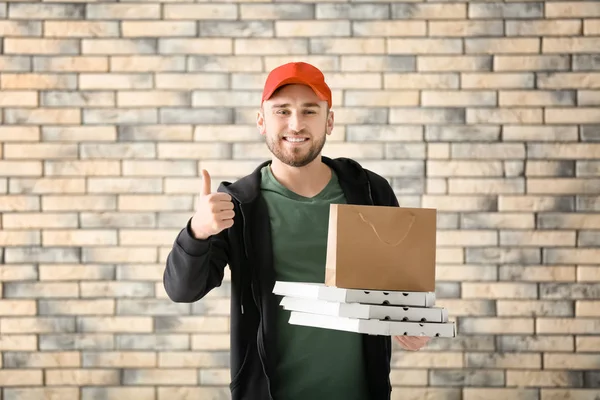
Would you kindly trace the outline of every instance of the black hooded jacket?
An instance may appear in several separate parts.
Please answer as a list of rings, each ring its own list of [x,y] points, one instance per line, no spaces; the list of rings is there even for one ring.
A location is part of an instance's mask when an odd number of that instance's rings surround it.
[[[263,162],[249,175],[233,183],[222,182],[217,191],[230,194],[233,199],[235,214],[233,226],[205,240],[198,240],[191,235],[190,220],[178,235],[168,256],[163,281],[166,292],[172,301],[189,303],[198,301],[214,288],[221,285],[224,275],[224,268],[229,265],[231,272],[231,324],[230,329],[231,379],[230,388],[233,400],[275,400],[271,394],[273,363],[272,350],[277,334],[273,317],[277,311],[278,303],[272,291],[275,280],[272,257],[271,232],[267,207],[260,191],[261,175],[259,170],[269,162]],[[364,168],[351,159],[322,157],[322,161],[336,172],[348,204],[398,206],[398,201],[389,183],[382,177]],[[391,348],[391,337],[363,335],[363,346],[371,398],[366,400],[389,400],[391,395],[390,374]]]

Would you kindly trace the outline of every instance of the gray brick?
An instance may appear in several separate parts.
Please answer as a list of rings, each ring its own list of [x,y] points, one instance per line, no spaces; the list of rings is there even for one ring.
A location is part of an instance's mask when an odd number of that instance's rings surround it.
[[[83,124],[153,124],[158,122],[158,111],[155,109],[83,109]]]
[[[461,288],[459,282],[442,282],[438,281],[435,285],[435,291],[437,299],[457,299],[461,297]]]
[[[199,37],[274,37],[274,23],[267,21],[199,21]]]
[[[34,321],[32,329],[28,329],[27,333],[71,333],[76,331],[75,318],[73,317],[32,317],[31,320]],[[22,333],[23,328],[19,326],[21,318],[15,318],[17,319],[10,318],[3,321],[2,329],[4,334],[17,333]],[[22,318],[26,320],[30,318]],[[27,324],[28,327],[31,324]]]
[[[566,212],[554,212],[550,213],[541,213],[537,215],[536,225],[538,229],[566,229],[573,225],[580,226],[581,222],[571,222],[571,224],[567,224],[571,215]]]
[[[524,2],[522,3],[494,3],[490,4],[478,3],[469,3],[468,13],[468,17],[474,19],[497,19],[520,18],[527,19],[544,17],[544,2]]]
[[[116,314],[121,315],[186,315],[190,314],[191,306],[190,304],[182,303],[175,303],[167,299],[155,299],[133,300],[120,299],[117,302]]]
[[[28,56],[4,56],[0,55],[0,67],[3,72],[27,72],[32,70],[32,57]],[[75,86],[76,84],[76,76],[75,79]]]
[[[148,282],[108,282],[99,281],[95,282],[84,282],[80,283],[80,287],[81,297],[118,297],[141,298],[147,298],[154,297],[155,293],[155,287],[154,283]],[[80,330],[84,329],[78,324]]]
[[[432,386],[443,386],[447,387],[456,386],[473,386],[496,387],[505,386],[505,376],[504,371],[484,370],[455,370],[447,369],[445,370],[431,370],[430,373],[429,381]]]
[[[574,71],[595,71],[600,70],[600,54],[574,54],[572,62]]]
[[[341,70],[351,72],[372,72],[376,71],[389,72],[413,72],[417,70],[416,57],[407,55],[376,55],[370,56],[348,55],[341,55]],[[362,29],[360,23],[354,24],[354,36],[361,36]]]
[[[67,247],[63,248],[23,247],[10,247],[5,249],[4,262],[8,264],[15,263],[67,263],[78,262],[80,259],[80,253],[78,248]]]
[[[583,125],[579,128],[581,129],[580,136],[582,142],[600,142],[600,124],[596,125]]]
[[[466,110],[463,108],[421,108],[423,109],[399,107],[397,108],[391,108],[389,122],[394,124],[398,123],[415,124],[464,124],[466,121]]]
[[[420,194],[424,193],[425,189],[425,183],[423,178],[392,178],[392,187],[396,193],[407,194]]]
[[[117,141],[121,142],[138,141],[142,142],[147,141],[163,141],[167,139],[175,141],[190,141],[193,137],[193,128],[190,126],[167,126],[163,125],[159,126],[145,125],[125,125],[117,127]],[[190,94],[186,93],[186,97]]]
[[[11,36],[25,37],[28,36],[42,36],[42,23],[39,21],[9,21],[4,26],[0,20],[0,32],[4,30],[5,32],[7,31],[11,32]]]
[[[465,354],[465,363],[467,368],[487,369],[506,368],[510,368],[515,365],[516,362],[520,360],[521,368],[526,369],[539,368],[541,365],[541,355],[537,354],[526,354],[522,355],[518,354],[488,353],[476,352],[478,353],[469,353]]]
[[[315,6],[312,4],[299,4],[295,3],[279,4],[247,4],[243,3],[239,5],[240,9],[240,19],[261,20],[311,20],[315,18]]]
[[[495,344],[494,337],[490,335],[482,336],[460,336],[460,335],[450,340],[433,340],[427,344],[427,350],[430,351],[483,351],[481,352],[495,351]],[[494,306],[493,301],[489,300],[484,301],[489,304],[489,308],[493,311],[488,315],[493,315]]]
[[[425,126],[425,140],[430,141],[455,142],[460,142],[473,141],[477,142],[488,141],[498,141],[500,138],[500,126]]]
[[[157,39],[82,39],[81,44],[81,50],[84,55],[128,55],[132,54],[145,55],[153,54],[157,52],[159,48],[159,43]]]
[[[156,158],[156,147],[154,143],[109,143],[105,144],[83,143],[80,146],[80,156],[82,159],[87,158],[118,159],[147,158]]]
[[[577,196],[576,201],[576,208],[573,210],[582,211],[600,211],[600,197],[596,196]]]
[[[437,220],[436,225],[438,229],[459,229],[459,217],[458,213],[439,212],[439,210],[436,214],[436,218]]]
[[[497,337],[497,342],[498,350],[504,352],[539,352],[544,351],[555,352],[572,351],[575,349],[573,336],[543,336],[537,335],[533,336],[523,335],[505,335]]]
[[[510,177],[520,177],[525,175],[525,162],[523,161],[504,161],[504,172],[505,176]]]
[[[563,160],[559,161],[525,161],[525,174],[528,176],[541,176],[564,177],[575,177],[575,160]]]
[[[346,127],[346,141],[382,141],[386,142],[393,141],[421,141],[423,136],[423,128],[419,126],[380,125],[350,125]]]
[[[191,217],[190,212],[159,212],[158,215],[157,226],[160,228],[177,228],[181,229],[181,227],[185,226],[188,221]]]
[[[81,213],[81,228],[154,228],[156,225],[156,218],[155,214],[150,212],[142,213],[137,212],[133,213],[113,212],[104,212],[100,213]]]
[[[542,317],[575,317],[574,305],[574,301],[515,301],[509,300],[507,301],[499,300],[497,305],[498,311],[498,315],[507,316],[520,316],[525,317],[529,316]]]
[[[453,143],[451,146],[451,154],[453,158],[474,158],[497,159],[525,159],[525,144],[507,144],[503,143],[493,144],[473,144]]]
[[[114,338],[112,334],[75,334],[64,333],[60,334],[41,334],[39,337],[39,346],[40,350],[108,350],[114,348]]]
[[[564,299],[566,298],[576,300],[582,299],[589,300],[600,298],[600,283],[540,283],[540,298],[549,299]]]
[[[69,91],[48,91],[46,92],[41,92],[41,105],[48,107],[114,107],[116,103],[114,92],[84,91],[79,91],[75,92]]]
[[[233,110],[228,108],[208,108],[204,109],[196,108],[165,108],[160,110],[160,123],[185,124],[230,124],[234,122],[234,117]]]
[[[85,11],[85,4],[59,4],[37,3],[10,3],[8,6],[8,19],[15,19],[55,20],[83,19]]]
[[[390,159],[420,159],[424,160],[426,157],[426,145],[421,143],[389,143],[385,145],[385,158]]]
[[[81,394],[78,400],[105,400],[129,398],[135,398],[135,400],[157,400],[158,398],[155,392],[158,391],[153,387],[145,387],[133,386],[125,387],[116,385],[111,387],[90,386],[81,388]]]
[[[102,178],[89,177],[87,189],[89,193],[127,193],[134,191],[137,193],[162,193],[162,180],[159,178],[128,178],[124,177]]]
[[[377,161],[363,160],[361,163],[363,167],[387,176],[425,176],[425,169],[424,162],[420,161],[411,161],[393,160]],[[381,172],[385,170],[385,173]]]
[[[192,92],[192,104],[194,108],[201,107],[244,107],[253,104],[260,104],[260,97],[262,92],[258,91],[211,91],[202,90]]]
[[[586,176],[593,177],[600,176],[600,161],[574,161],[573,159],[572,163],[575,164],[576,162],[576,172],[577,176]]]
[[[189,57],[188,62],[188,70],[196,72],[198,71],[209,72],[221,72],[225,70],[233,72],[262,72],[263,68],[263,63],[261,57],[257,56],[237,56],[233,57],[229,56],[194,55]],[[219,22],[220,24],[224,22]]]
[[[353,20],[360,19],[370,19],[381,20],[390,18],[389,6],[386,4],[320,4],[316,3],[316,19],[349,19]]]
[[[584,371],[583,374],[583,381],[581,386],[585,388],[600,388],[600,371]]]
[[[3,3],[5,2],[1,3],[0,4],[0,18],[4,19],[7,17],[8,11],[8,7],[7,3]]]
[[[496,264],[500,263],[511,264],[541,264],[541,251],[536,249],[510,248],[496,248],[491,247],[487,248],[466,248],[466,262],[476,264]]]
[[[115,335],[116,341],[116,348],[124,350],[149,350],[156,351],[167,350],[171,351],[176,350],[190,350],[190,335],[186,334],[170,334],[132,335],[128,334],[126,335]]]

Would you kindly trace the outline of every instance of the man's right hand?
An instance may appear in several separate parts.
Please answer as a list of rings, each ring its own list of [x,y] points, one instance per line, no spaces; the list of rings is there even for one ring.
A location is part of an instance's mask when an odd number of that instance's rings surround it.
[[[202,190],[199,196],[196,211],[191,220],[191,229],[196,239],[206,239],[211,236],[217,234],[233,225],[234,211],[234,207],[231,196],[225,193],[211,193],[211,179],[209,174],[206,170],[202,170],[202,177],[203,183]]]

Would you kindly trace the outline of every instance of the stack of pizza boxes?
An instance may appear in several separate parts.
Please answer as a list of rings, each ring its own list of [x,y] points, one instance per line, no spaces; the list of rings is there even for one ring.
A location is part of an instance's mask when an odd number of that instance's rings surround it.
[[[277,281],[273,289],[274,294],[281,296],[280,306],[290,311],[289,323],[293,324],[376,335],[399,336],[456,337],[456,327],[454,322],[449,321],[447,309],[436,306],[435,283],[436,253],[436,209],[347,205],[335,204],[330,206],[330,213],[324,282],[289,282]]]

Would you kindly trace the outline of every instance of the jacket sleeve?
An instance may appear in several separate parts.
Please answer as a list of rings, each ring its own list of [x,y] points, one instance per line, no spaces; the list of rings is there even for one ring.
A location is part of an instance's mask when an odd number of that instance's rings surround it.
[[[394,191],[387,179],[369,170],[367,170],[367,175],[372,189],[372,194],[375,205],[392,206],[399,207],[399,203]]]
[[[163,284],[167,294],[173,302],[190,303],[203,298],[210,290],[221,285],[224,275],[224,269],[228,262],[228,251],[227,230],[203,240],[195,239],[192,234],[190,218],[185,228],[180,231],[167,258],[163,279]]]

